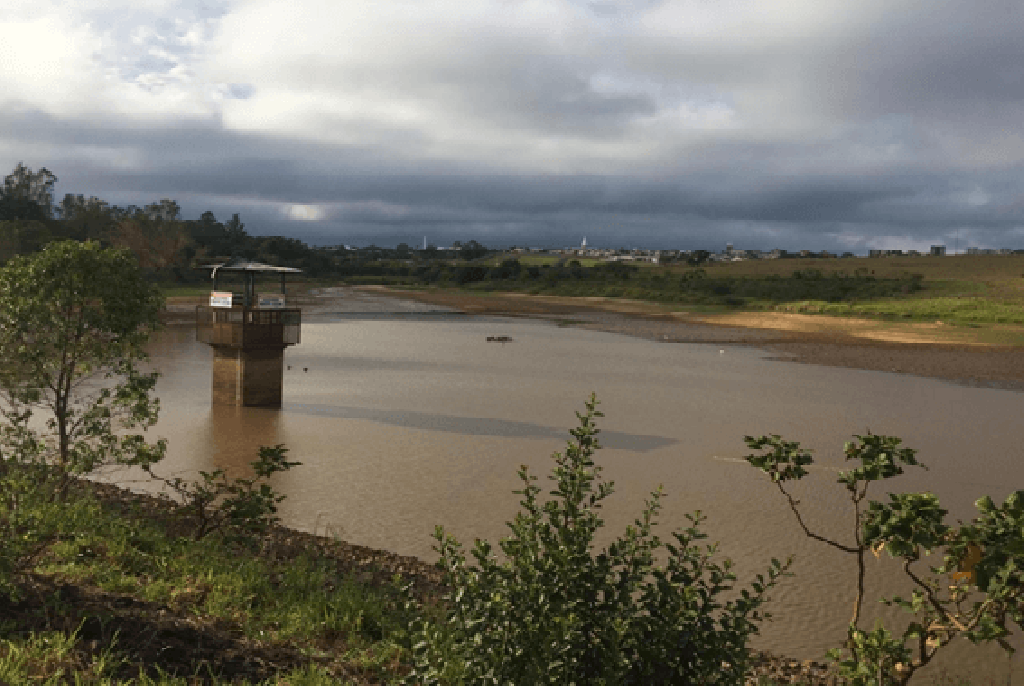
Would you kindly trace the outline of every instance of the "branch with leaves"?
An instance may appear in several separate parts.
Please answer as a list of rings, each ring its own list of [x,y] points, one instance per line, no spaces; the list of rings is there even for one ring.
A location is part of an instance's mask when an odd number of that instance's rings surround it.
[[[900,438],[867,434],[844,446],[845,459],[859,461],[860,467],[839,473],[837,481],[847,489],[854,512],[854,544],[839,542],[813,533],[806,524],[795,500],[785,487],[785,482],[802,479],[813,462],[810,452],[776,435],[745,438],[748,448],[763,452],[747,456],[748,463],[764,472],[784,495],[806,535],[857,557],[856,593],[845,652],[840,650],[829,651],[841,674],[857,686],[904,684],[939,651],[959,636],[974,642],[996,641],[1010,653],[1008,620],[1021,627],[1024,592],[1024,492],[1013,493],[998,508],[988,496],[976,502],[980,515],[969,524],[954,528],[944,523],[946,513],[935,495],[930,493],[889,494],[889,503],[866,500],[869,484],[902,475],[904,466],[921,466],[913,449],[902,447]],[[866,570],[864,557],[870,552],[877,556],[883,551],[902,560],[902,570],[915,586],[911,598],[893,597],[880,602],[905,609],[916,617],[901,636],[894,636],[879,623],[871,632],[860,627]],[[919,572],[916,567],[923,556],[942,549],[944,564],[929,567],[930,576]]]
[[[187,480],[181,477],[164,478],[154,473],[150,465],[142,465],[149,475],[169,488],[181,499],[182,506],[179,511],[191,523],[193,539],[199,540],[214,532],[232,532],[248,536],[260,535],[278,521],[277,506],[286,497],[275,492],[266,481],[274,474],[283,472],[302,464],[286,460],[288,449],[281,445],[272,447],[260,446],[258,459],[250,463],[253,473],[252,477],[228,479],[225,470],[199,471],[200,481]]]

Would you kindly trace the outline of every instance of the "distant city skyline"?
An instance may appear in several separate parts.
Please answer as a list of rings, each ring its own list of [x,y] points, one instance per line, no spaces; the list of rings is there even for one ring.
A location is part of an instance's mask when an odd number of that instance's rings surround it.
[[[0,21],[0,169],[46,167],[60,178],[55,192],[94,195],[119,206],[175,199],[188,219],[210,210],[223,220],[238,212],[253,235],[286,235],[314,245],[420,243],[424,234],[437,246],[471,238],[487,244],[573,245],[585,234],[590,245],[689,246],[708,250],[729,242],[758,249],[853,251],[894,248],[927,251],[930,245],[1024,248],[1024,5],[1015,0],[864,0],[814,0],[691,2],[680,0],[419,1],[375,0],[169,0],[157,4],[107,0],[55,4],[5,0]]]
[[[501,244],[484,244],[487,248],[496,250],[517,249],[552,251],[560,251],[585,250],[589,251],[632,250],[648,252],[662,251],[677,252],[690,252],[705,250],[712,254],[755,252],[767,254],[779,249],[791,256],[798,256],[801,252],[808,251],[815,254],[828,253],[833,256],[852,254],[863,258],[875,253],[887,254],[902,253],[906,255],[941,256],[988,254],[998,254],[1008,251],[1024,250],[1007,246],[1000,248],[984,248],[976,246],[967,246],[956,251],[945,245],[930,245],[927,250],[919,250],[915,248],[888,248],[884,249],[870,248],[861,252],[846,250],[839,252],[824,249],[804,248],[792,250],[781,248],[760,248],[737,246],[728,242],[722,248],[706,247],[657,246],[633,245],[595,245],[588,242],[584,236],[579,245]],[[392,245],[369,243],[364,245],[350,244],[337,244],[347,249],[367,248],[373,246],[381,248],[392,249],[407,243],[401,241]],[[449,245],[428,244],[440,250],[450,250],[462,241],[456,241]],[[427,249],[428,243],[424,236],[423,249]]]

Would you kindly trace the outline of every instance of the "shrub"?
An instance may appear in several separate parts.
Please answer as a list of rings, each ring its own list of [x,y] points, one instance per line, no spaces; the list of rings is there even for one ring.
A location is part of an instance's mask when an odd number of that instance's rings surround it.
[[[477,566],[468,566],[460,544],[439,526],[435,533],[440,560],[452,589],[444,604],[441,621],[422,620],[413,631],[414,665],[408,684],[530,684],[741,684],[748,660],[747,640],[769,614],[760,611],[767,594],[790,565],[773,560],[766,577],[760,574],[748,589],[735,593],[730,561],[714,562],[717,545],[704,545],[700,512],[688,516],[691,526],[673,533],[674,543],[664,543],[652,533],[663,495],[660,487],[652,493],[640,518],[605,550],[594,554],[593,537],[604,521],[598,515],[602,501],[613,493],[613,483],[603,481],[592,457],[599,446],[596,436],[597,401],[592,395],[564,453],[554,453],[552,500],[539,502],[540,488],[525,466],[520,468],[522,509],[509,524],[512,534],[498,544],[507,561],[499,563],[489,542],[478,540],[472,552]],[[660,551],[668,553],[665,567],[654,563]]]
[[[459,265],[454,272],[453,278],[457,284],[461,285],[481,281],[487,276],[488,271],[486,267],[474,265]]]
[[[261,535],[272,525],[278,522],[277,505],[286,497],[276,493],[265,481],[275,473],[286,471],[302,463],[286,461],[287,449],[282,444],[274,447],[261,446],[259,450],[259,459],[250,463],[254,477],[229,480],[222,469],[211,472],[199,471],[202,481],[189,481],[179,477],[168,479],[156,475],[148,465],[144,467],[150,476],[169,487],[182,498],[182,512],[194,525],[193,536],[197,541],[216,531],[245,536]]]

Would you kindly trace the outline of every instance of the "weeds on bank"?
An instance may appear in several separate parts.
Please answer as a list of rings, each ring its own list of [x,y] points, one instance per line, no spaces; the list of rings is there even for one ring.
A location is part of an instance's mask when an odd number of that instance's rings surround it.
[[[152,674],[140,669],[126,668],[124,657],[118,656],[115,644],[105,649],[97,656],[89,656],[78,648],[80,643],[77,633],[41,632],[26,638],[14,638],[0,643],[0,682],[7,686],[54,686],[66,684],[87,684],[93,686],[113,686],[127,682],[141,686],[193,686],[197,683],[205,683],[211,686],[249,684],[247,680],[222,679],[201,669],[185,676],[175,676],[157,667],[150,670]],[[288,684],[292,686],[334,686],[360,683],[354,680],[340,679],[327,670],[316,665],[307,666],[284,672],[261,683],[270,684]]]
[[[81,682],[94,683],[138,677],[141,669],[153,683],[171,683],[192,675],[200,665],[181,673],[188,656],[167,663],[160,658],[160,641],[185,629],[199,636],[209,632],[209,640],[237,644],[238,649],[294,653],[291,683],[335,682],[342,671],[380,679],[395,673],[401,662],[400,639],[407,623],[398,587],[365,584],[339,569],[337,563],[311,552],[282,558],[217,531],[199,540],[182,534],[182,509],[142,510],[135,499],[113,502],[95,497],[83,483],[54,508],[43,498],[33,503],[22,501],[22,512],[32,511],[35,528],[46,533],[45,543],[28,568],[6,578],[9,593],[0,595],[0,613],[14,618],[0,623],[0,682],[8,684]],[[216,682],[216,668],[200,680]]]

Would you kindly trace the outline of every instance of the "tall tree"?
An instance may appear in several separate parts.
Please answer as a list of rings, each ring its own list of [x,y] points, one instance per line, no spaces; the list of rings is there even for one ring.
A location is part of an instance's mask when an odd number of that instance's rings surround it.
[[[462,246],[460,253],[460,257],[467,260],[477,259],[485,256],[488,252],[487,248],[475,240],[470,240]]]
[[[29,253],[37,251],[50,240],[52,235],[50,223],[38,220],[0,220],[0,265],[16,255]]]
[[[158,203],[153,203],[145,207],[144,212],[149,219],[156,220],[173,221],[178,219],[180,214],[180,206],[173,199],[164,198]]]
[[[149,444],[134,429],[144,430],[156,422],[159,400],[150,397],[158,375],[139,371],[136,364],[145,358],[144,346],[157,324],[162,297],[156,287],[146,282],[133,256],[126,250],[101,248],[97,242],[56,241],[34,255],[13,257],[0,271],[0,396],[5,401],[0,408],[0,446],[6,448],[3,458],[52,465],[63,482],[72,473],[87,473],[104,464],[149,464],[163,457],[164,443]],[[44,431],[32,417],[39,410],[47,417]]]
[[[69,193],[64,196],[60,204],[58,210],[61,219],[65,221],[69,221],[81,216],[93,213],[103,213],[111,209],[106,202],[94,196],[86,198],[81,194],[76,195]]]
[[[115,212],[119,209],[94,196],[86,198],[82,195],[65,194],[57,209],[61,220],[55,230],[61,237],[74,240],[105,239],[115,223]]]
[[[187,268],[185,250],[189,241],[188,235],[181,222],[173,221],[153,220],[141,213],[132,218],[122,219],[116,222],[104,236],[112,246],[129,249],[135,256],[142,271],[150,276],[165,277],[176,266],[179,270]]]
[[[241,222],[239,214],[232,214],[231,219],[225,225],[225,232],[228,239],[234,244],[243,244],[250,237],[244,229],[244,223]]]
[[[0,191],[0,220],[9,219],[43,220],[53,218],[53,187],[58,179],[44,167],[34,173],[20,161],[13,172],[5,177],[3,187]]]

